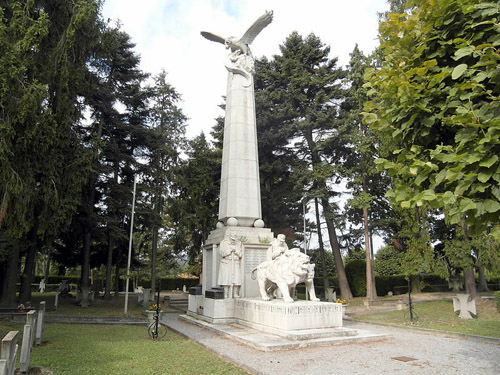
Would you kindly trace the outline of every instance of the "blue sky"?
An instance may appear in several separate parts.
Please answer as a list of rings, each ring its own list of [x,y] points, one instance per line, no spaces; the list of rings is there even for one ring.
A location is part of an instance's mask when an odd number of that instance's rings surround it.
[[[191,139],[203,130],[207,135],[215,122],[214,118],[223,114],[219,106],[225,93],[227,74],[223,62],[227,52],[223,46],[209,41],[200,36],[200,31],[209,31],[222,36],[241,36],[252,23],[267,10],[274,10],[274,20],[256,39],[252,45],[253,55],[271,57],[279,52],[279,45],[283,43],[288,35],[295,30],[304,36],[312,32],[319,36],[324,43],[331,46],[331,57],[339,57],[339,65],[346,65],[356,42],[365,53],[371,52],[377,44],[378,21],[376,13],[388,9],[385,0],[219,0],[144,0],[140,2],[133,0],[106,0],[103,9],[103,16],[114,21],[119,20],[123,29],[131,36],[142,59],[141,68],[148,73],[157,74],[164,68],[168,75],[168,80],[182,96],[181,107],[189,119],[187,133]]]

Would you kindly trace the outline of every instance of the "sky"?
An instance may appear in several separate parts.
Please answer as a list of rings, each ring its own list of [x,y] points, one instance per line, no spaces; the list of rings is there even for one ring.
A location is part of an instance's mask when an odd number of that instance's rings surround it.
[[[378,26],[377,13],[389,9],[386,0],[171,0],[106,0],[103,9],[103,19],[110,19],[112,24],[119,20],[123,30],[129,34],[136,45],[135,51],[141,56],[141,69],[153,75],[158,74],[163,68],[167,73],[167,80],[182,96],[181,108],[188,119],[186,133],[191,139],[203,131],[208,136],[217,116],[223,116],[223,112],[219,107],[226,90],[227,74],[224,63],[227,52],[223,45],[209,41],[200,35],[200,31],[208,31],[224,37],[232,36],[241,37],[259,16],[270,10],[274,11],[274,20],[257,37],[250,47],[254,56],[271,58],[279,52],[279,47],[294,30],[304,37],[313,33],[331,48],[330,58],[338,57],[338,66],[346,66],[349,61],[349,55],[357,44],[365,54],[371,53],[378,44],[377,37]]]

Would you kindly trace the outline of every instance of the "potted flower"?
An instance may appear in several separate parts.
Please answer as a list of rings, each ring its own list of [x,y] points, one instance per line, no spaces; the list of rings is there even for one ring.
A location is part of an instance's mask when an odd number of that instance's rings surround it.
[[[162,312],[162,308],[161,304],[159,305],[155,304],[151,304],[151,306],[150,304],[147,311],[146,311],[149,323],[153,323],[154,321],[154,316],[158,309],[159,316],[161,317]]]

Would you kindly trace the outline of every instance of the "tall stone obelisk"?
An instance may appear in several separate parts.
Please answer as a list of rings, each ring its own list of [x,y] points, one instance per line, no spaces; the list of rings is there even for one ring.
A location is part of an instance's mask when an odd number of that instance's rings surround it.
[[[221,291],[218,278],[221,267],[221,243],[229,238],[237,239],[243,247],[241,258],[232,259],[231,267],[238,267],[237,272],[229,272],[232,276],[231,286],[241,291],[241,297],[249,297],[258,296],[258,283],[251,279],[251,270],[266,259],[267,249],[274,236],[269,228],[264,228],[261,211],[261,203],[254,90],[253,84],[254,62],[249,46],[255,38],[272,20],[272,12],[266,12],[263,16],[259,17],[240,39],[232,38],[224,38],[208,32],[201,33],[205,38],[224,44],[231,51],[225,61],[225,66],[228,71],[221,179],[218,223],[216,228],[210,233],[203,247],[202,287],[199,294],[190,295],[188,311],[214,321],[219,321],[233,318],[234,300],[232,294],[229,299]],[[234,275],[239,275],[236,281]]]
[[[253,84],[253,61],[251,57],[242,54],[238,56],[236,62],[232,61],[232,53],[226,62],[226,67],[229,71],[228,75],[222,163],[219,210],[219,220],[229,226],[241,226],[248,227],[253,226],[255,221],[262,218],[261,209],[260,184],[254,95]],[[245,65],[247,75],[242,74],[243,70],[238,71],[238,66]]]
[[[226,111],[224,129],[223,149],[219,211],[219,221],[225,225],[230,226],[253,227],[251,226],[263,227],[261,205],[256,123],[254,89],[253,84],[254,62],[249,46],[255,38],[272,20],[272,12],[267,12],[258,19],[254,23],[240,39],[231,38],[224,38],[208,32],[202,32],[203,36],[213,41],[224,43],[231,52],[225,61],[225,65],[228,71],[226,105]]]

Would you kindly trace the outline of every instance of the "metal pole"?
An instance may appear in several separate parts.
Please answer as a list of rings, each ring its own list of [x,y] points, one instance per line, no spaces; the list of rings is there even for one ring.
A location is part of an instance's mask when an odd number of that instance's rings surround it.
[[[410,322],[413,323],[413,312],[411,296],[411,280],[409,275],[408,278],[408,289],[409,305],[408,303],[409,312]]]
[[[307,256],[307,243],[306,224],[306,219],[305,214],[306,216],[306,201],[304,198],[303,203],[303,223],[304,241],[304,252]],[[305,291],[305,299],[308,300],[309,300],[308,295],[308,291],[306,286]]]
[[[133,196],[132,207],[130,227],[129,244],[128,257],[127,268],[126,279],[125,302],[124,309],[124,313],[127,314],[128,304],[128,298],[129,282],[130,270],[131,260],[132,242],[133,226],[134,218],[135,204],[136,188],[136,178],[134,174]]]

